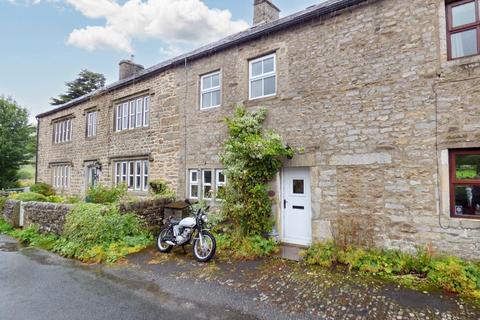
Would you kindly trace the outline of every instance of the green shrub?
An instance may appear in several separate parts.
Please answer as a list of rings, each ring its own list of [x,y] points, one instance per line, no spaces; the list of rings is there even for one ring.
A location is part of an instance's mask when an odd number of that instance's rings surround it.
[[[64,229],[64,233],[60,240],[56,243],[54,250],[62,255],[75,258],[87,262],[99,262],[104,261],[113,262],[130,253],[136,252],[151,244],[152,238],[139,218],[132,214],[121,214],[115,206],[111,205],[107,206],[96,204],[77,204],[75,208],[67,215]]]
[[[352,247],[342,248],[331,241],[329,242],[315,244],[301,254],[307,264],[317,265],[328,267],[338,264],[346,266],[350,270],[355,270],[365,273],[372,274],[410,286],[415,282],[421,283],[425,278],[430,284],[441,288],[447,291],[469,297],[480,298],[480,263],[468,262],[454,257],[434,256],[428,250],[418,249],[416,256],[393,250],[364,249]]]
[[[38,230],[38,226],[32,225],[27,228],[15,230],[11,230],[8,234],[15,238],[19,239],[25,244],[36,247],[42,248],[48,250],[52,250],[55,245],[58,238],[56,236],[49,234],[40,234]]]
[[[96,186],[88,189],[86,198],[86,202],[90,203],[101,204],[109,204],[118,202],[123,196],[127,194],[127,186],[123,184],[123,185],[115,187],[108,187],[101,185]]]
[[[6,220],[0,218],[0,234],[8,234],[9,232],[13,230],[12,224],[11,226]]]
[[[24,193],[17,193],[11,194],[9,198],[15,200],[26,202],[32,202],[30,201],[41,202],[48,202],[47,197],[42,194],[31,192],[26,192]]]
[[[30,187],[30,190],[31,192],[41,194],[47,197],[50,196],[54,196],[56,193],[54,188],[50,185],[46,183],[37,183]]]
[[[251,260],[268,256],[279,251],[278,246],[274,239],[266,239],[260,236],[252,236],[248,237],[234,236],[227,234],[216,234],[215,236],[217,241],[218,255],[227,258]]]
[[[78,196],[69,196],[65,198],[64,202],[68,204],[76,204],[82,201],[82,199]]]
[[[149,183],[151,193],[158,197],[174,200],[176,197],[175,191],[170,187],[166,181],[159,179],[155,180],[151,180]]]
[[[0,196],[0,215],[2,215],[4,210],[5,205],[5,201],[6,202],[8,198],[3,196]]]
[[[46,198],[46,202],[55,203],[63,203],[65,202],[65,198],[64,198],[60,196],[49,196]]]

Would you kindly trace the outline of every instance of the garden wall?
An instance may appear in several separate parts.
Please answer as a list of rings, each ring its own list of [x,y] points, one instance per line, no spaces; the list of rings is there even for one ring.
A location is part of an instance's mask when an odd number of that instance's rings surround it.
[[[35,202],[28,202],[23,204],[24,207],[25,227],[27,227],[34,224],[39,226],[39,231],[43,233],[53,233],[57,235],[61,235],[63,231],[63,227],[65,223],[65,218],[67,214],[74,206],[70,204],[47,203]]]
[[[19,227],[20,213],[20,201],[12,200],[7,200],[4,207],[3,216],[7,222],[8,222],[15,227]]]
[[[147,200],[139,202],[131,203],[124,203],[120,204],[120,211],[124,213],[130,212],[135,214],[141,219],[146,222],[147,226],[151,229],[157,229],[162,226],[165,213],[165,206],[171,202],[165,199],[155,199],[153,200]]]

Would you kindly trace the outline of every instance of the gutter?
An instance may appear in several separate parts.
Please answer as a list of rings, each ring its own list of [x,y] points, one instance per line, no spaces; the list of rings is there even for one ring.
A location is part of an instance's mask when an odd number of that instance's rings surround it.
[[[51,115],[63,110],[68,109],[83,102],[87,101],[94,96],[109,92],[132,84],[133,83],[150,77],[164,71],[180,65],[183,65],[186,59],[191,62],[212,54],[262,37],[282,30],[317,18],[324,17],[333,13],[361,4],[365,2],[372,3],[381,0],[340,0],[327,6],[317,5],[321,7],[310,10],[307,8],[305,13],[299,13],[288,16],[267,24],[258,26],[239,33],[247,33],[245,35],[233,40],[222,43],[220,42],[228,38],[217,41],[221,44],[211,47],[207,46],[202,50],[198,52],[195,50],[191,52],[166,61],[146,69],[140,74],[112,84],[96,91],[78,98],[59,107],[36,116],[37,119]],[[254,29],[260,29],[255,32]],[[234,37],[235,35],[229,36]]]
[[[35,166],[35,184],[39,183],[38,182],[38,165],[39,157],[38,159],[39,151],[39,135],[40,129],[39,131],[40,125],[40,121],[38,117],[37,116],[37,120],[36,137],[36,147]]]

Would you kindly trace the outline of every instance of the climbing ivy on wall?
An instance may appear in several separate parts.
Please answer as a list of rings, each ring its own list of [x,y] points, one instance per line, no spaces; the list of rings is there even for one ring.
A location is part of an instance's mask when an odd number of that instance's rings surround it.
[[[294,156],[294,151],[290,148],[285,146],[280,135],[271,130],[263,130],[263,124],[267,115],[266,108],[255,111],[248,111],[243,107],[237,107],[234,116],[226,119],[229,135],[224,144],[221,159],[227,178],[227,185],[224,191],[223,198],[222,215],[232,223],[233,231],[245,236],[261,235],[271,231],[272,226],[271,211],[271,201],[268,195],[268,183],[275,175],[282,166],[282,158]]]

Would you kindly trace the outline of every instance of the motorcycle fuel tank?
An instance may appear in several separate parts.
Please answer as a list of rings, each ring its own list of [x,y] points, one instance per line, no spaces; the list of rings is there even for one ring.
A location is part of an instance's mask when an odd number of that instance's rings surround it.
[[[179,226],[186,228],[191,228],[195,226],[196,225],[196,221],[195,218],[192,217],[188,217],[180,221]]]

